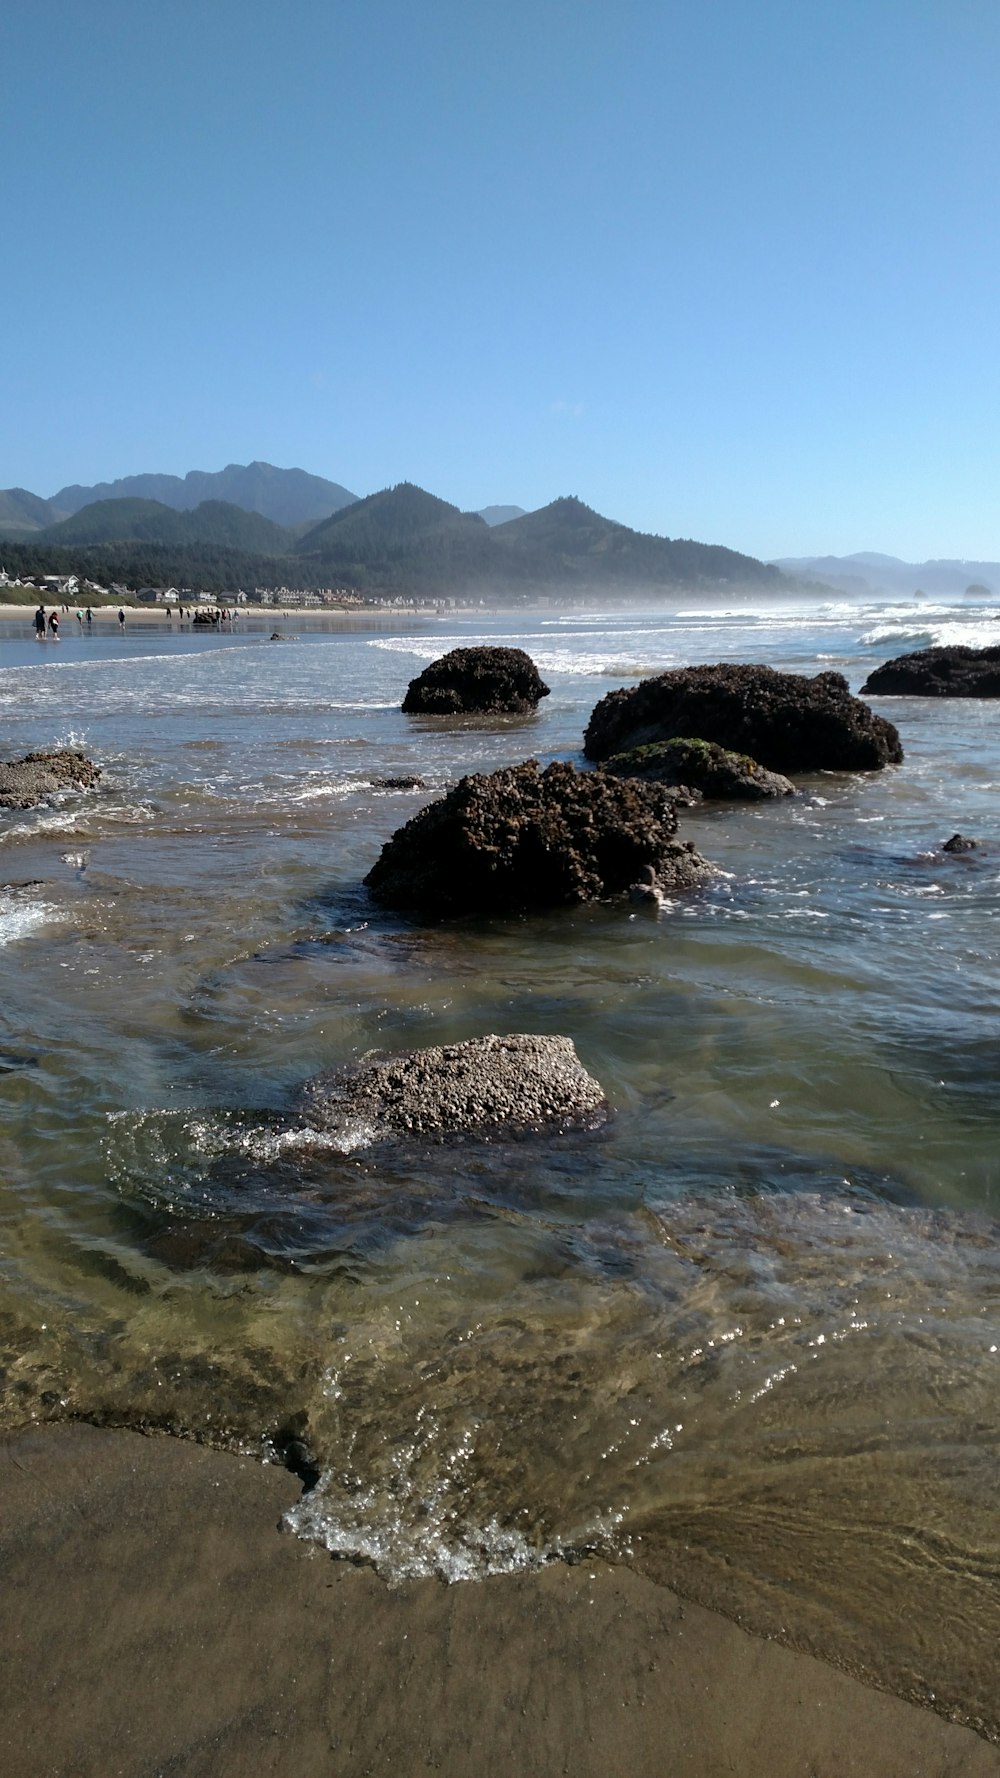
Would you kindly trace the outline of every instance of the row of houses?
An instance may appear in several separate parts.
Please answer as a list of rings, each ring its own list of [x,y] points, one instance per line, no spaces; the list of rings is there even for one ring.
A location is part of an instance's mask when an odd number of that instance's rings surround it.
[[[127,588],[116,584],[109,587],[75,575],[30,575],[12,576],[0,565],[0,588],[16,588],[36,590],[55,602],[66,602],[84,598],[91,599],[99,597],[132,598],[131,594]]]

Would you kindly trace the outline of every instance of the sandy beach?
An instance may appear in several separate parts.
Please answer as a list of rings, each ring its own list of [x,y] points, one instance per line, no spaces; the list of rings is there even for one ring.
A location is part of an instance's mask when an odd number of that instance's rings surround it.
[[[298,619],[327,622],[379,615],[379,607],[235,606],[222,597],[213,605],[184,605],[185,617],[181,621],[176,615],[176,606],[170,607],[174,614],[168,622],[165,607],[156,605],[136,606],[125,605],[126,627],[138,626],[176,632],[181,626],[190,627],[191,615],[196,610],[228,609],[236,611],[235,626],[251,622],[256,626],[270,619]],[[0,622],[21,622],[31,629],[36,604],[0,603]],[[78,609],[86,610],[86,604],[71,603],[68,611],[63,611],[62,602],[39,596],[47,611],[58,610],[61,627],[79,629],[75,615]],[[93,626],[117,631],[119,606],[92,606]],[[403,615],[413,615],[412,608]]]
[[[1000,1753],[972,1733],[785,1647],[749,1636],[734,1624],[622,1569],[591,1562],[452,1586],[422,1580],[391,1590],[369,1570],[339,1563],[280,1530],[280,1518],[301,1488],[287,1471],[175,1440],[76,1425],[38,1429],[0,1443],[0,1652],[9,1700],[0,1720],[0,1767],[9,1778],[145,1778],[242,1778],[247,1773],[347,1778],[432,1770],[449,1778],[548,1778],[570,1773],[580,1778],[715,1778],[716,1773],[792,1778],[997,1778]]]

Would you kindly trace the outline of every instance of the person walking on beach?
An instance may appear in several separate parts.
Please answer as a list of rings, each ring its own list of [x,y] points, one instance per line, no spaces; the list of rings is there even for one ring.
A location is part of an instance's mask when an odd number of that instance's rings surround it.
[[[49,631],[53,641],[57,641],[59,634],[59,615],[54,607],[53,610],[49,615],[48,622]]]
[[[89,606],[86,611],[86,622],[89,629],[92,625],[93,621],[93,615],[92,610]]]
[[[45,640],[46,622],[46,615],[44,605],[40,604],[35,613],[34,620],[34,626],[37,640]]]
[[[119,608],[118,615],[118,619],[121,630],[124,630],[126,620],[125,616],[125,612],[123,608]]]
[[[78,624],[80,625],[82,630],[83,622],[83,614],[82,610],[78,609],[76,615]]]

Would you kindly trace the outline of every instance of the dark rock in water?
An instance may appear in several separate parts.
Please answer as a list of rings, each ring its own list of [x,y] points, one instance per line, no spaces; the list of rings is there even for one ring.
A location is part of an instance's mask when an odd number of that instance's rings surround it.
[[[433,920],[472,912],[493,913],[580,903],[626,893],[646,865],[652,867],[663,890],[691,887],[712,870],[693,848],[675,841],[677,817],[669,796],[661,787],[576,769],[569,763],[554,762],[543,773],[532,760],[488,775],[468,776],[442,798],[431,803],[391,837],[365,881],[374,898],[385,905],[418,911]]]
[[[883,664],[870,675],[862,689],[869,694],[980,698],[1000,698],[1000,646],[977,649],[964,644],[945,647],[933,647],[897,657]]]
[[[952,854],[962,853],[978,849],[978,841],[956,832],[949,840],[943,843],[942,850],[947,853]]]
[[[0,808],[27,809],[62,791],[91,789],[101,778],[101,770],[81,753],[73,751],[32,752],[19,761],[0,762]]]
[[[686,802],[696,799],[759,800],[796,795],[794,787],[786,777],[763,768],[752,758],[728,750],[714,743],[685,737],[662,742],[655,742],[613,755],[606,763],[605,770],[617,776],[661,783],[679,792]]]
[[[722,664],[675,669],[607,695],[595,707],[586,730],[584,752],[596,761],[654,742],[693,736],[750,756],[770,771],[874,770],[903,759],[902,747],[895,727],[851,694],[846,680],[839,673],[823,672],[811,678],[777,671],[764,665]]]
[[[275,631],[271,633],[269,640],[273,642],[281,642],[289,639],[279,632]]]
[[[371,780],[372,789],[383,790],[407,791],[425,788],[424,780],[417,776],[404,775],[391,777],[381,777]]]
[[[492,1035],[452,1045],[385,1057],[373,1053],[352,1066],[316,1077],[303,1087],[302,1108],[308,1124],[325,1133],[370,1127],[374,1138],[392,1135],[472,1133],[486,1131],[527,1131],[550,1125],[603,1122],[607,1114],[607,1103],[600,1085],[584,1068],[569,1037],[514,1034],[505,1036]]]
[[[453,650],[430,665],[410,683],[402,705],[403,712],[439,715],[482,714],[522,714],[534,711],[539,700],[550,694],[529,655],[521,649],[484,646]]]

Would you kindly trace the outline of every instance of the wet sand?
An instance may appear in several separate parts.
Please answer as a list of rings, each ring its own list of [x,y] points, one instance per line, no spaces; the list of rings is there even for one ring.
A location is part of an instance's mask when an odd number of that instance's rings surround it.
[[[360,606],[248,605],[234,606],[232,601],[221,596],[209,606],[194,602],[184,604],[185,618],[178,619],[176,603],[171,605],[172,619],[168,621],[164,605],[125,606],[127,627],[157,628],[174,634],[203,627],[193,624],[193,612],[225,608],[237,613],[232,621],[237,634],[241,625],[259,627],[269,621],[298,620],[315,625],[345,622],[349,626],[361,620],[376,618],[410,623],[414,618],[480,616],[484,613],[477,608],[439,608],[432,604],[401,606],[376,603]],[[31,627],[37,604],[0,603],[0,622],[13,622]],[[65,613],[60,602],[42,596],[46,612],[56,609],[59,615],[61,633],[78,633],[76,611],[87,607],[73,602]],[[118,632],[118,604],[109,606],[93,606],[92,628]]]
[[[280,1516],[301,1492],[288,1472],[179,1441],[63,1425],[0,1441],[0,1660],[7,1698],[0,1719],[0,1770],[9,1778],[245,1778],[247,1773],[326,1778],[433,1771],[449,1778],[612,1778],[717,1778],[999,1778],[1000,1753],[971,1732],[790,1649],[750,1636],[728,1621],[622,1569],[595,1562],[453,1586],[421,1580],[390,1591],[372,1572],[334,1562],[279,1529]]]
[[[176,615],[176,605],[170,606],[175,616],[168,622],[164,605],[124,606],[127,626],[151,627],[176,632],[192,627],[194,611],[226,608],[237,611],[236,627],[251,620],[256,624],[272,619],[335,620],[370,616],[378,607],[313,607],[288,605],[264,607],[256,604],[236,607],[221,597],[216,605],[185,604],[185,618],[181,621]],[[59,615],[61,632],[74,633],[78,631],[76,611],[87,607],[72,603],[68,612],[64,612],[60,601],[40,596],[47,612],[56,609]],[[32,625],[37,604],[18,605],[0,602],[0,621],[10,621]],[[118,606],[93,606],[93,626],[117,632],[118,627]],[[412,616],[412,607],[400,615]]]

